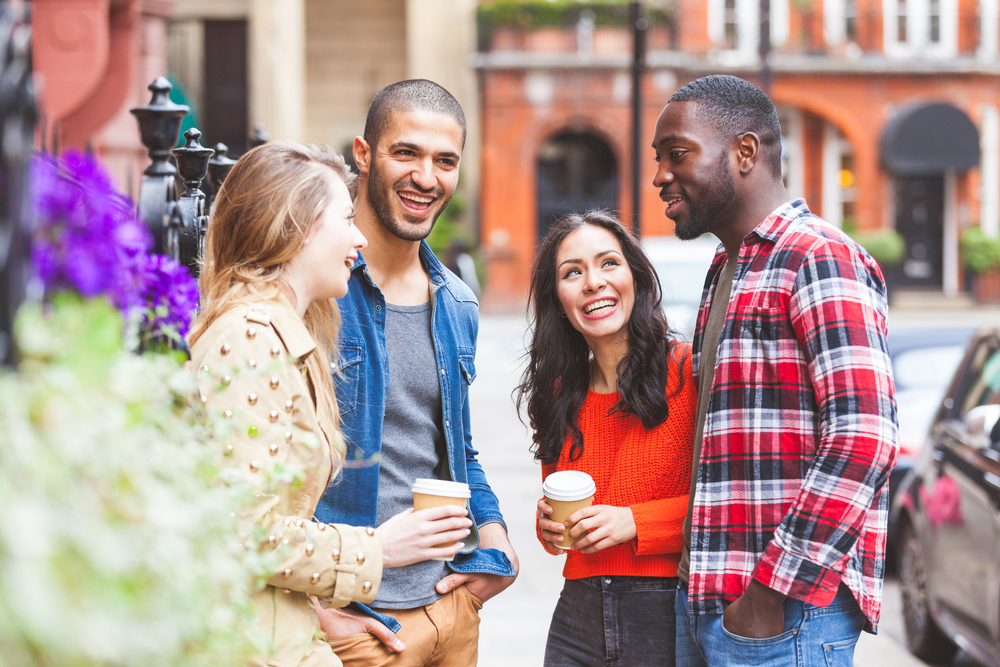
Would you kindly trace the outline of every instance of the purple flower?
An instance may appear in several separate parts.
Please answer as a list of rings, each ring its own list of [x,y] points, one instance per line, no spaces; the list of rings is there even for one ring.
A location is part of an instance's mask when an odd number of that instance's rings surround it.
[[[32,242],[33,260],[48,292],[72,288],[87,298],[105,294],[119,306],[135,299],[131,265],[138,255],[146,253],[152,244],[151,236],[138,220],[132,202],[115,190],[106,172],[94,158],[71,150],[61,160],[47,154],[35,157],[31,172],[33,199],[37,224]]]
[[[185,337],[199,305],[199,296],[196,281],[184,266],[177,261],[165,256],[153,254],[144,254],[142,259],[137,264],[139,271],[141,285],[139,299],[136,305],[143,310],[142,334],[145,339]]]
[[[32,198],[37,223],[32,240],[32,259],[47,291],[74,290],[86,297],[105,295],[127,316],[141,316],[140,337],[145,341],[183,337],[187,332],[198,305],[197,282],[180,263],[163,256],[151,254],[152,237],[138,218],[132,202],[114,188],[106,171],[94,157],[71,151],[59,158],[43,154],[34,159],[31,172]]]

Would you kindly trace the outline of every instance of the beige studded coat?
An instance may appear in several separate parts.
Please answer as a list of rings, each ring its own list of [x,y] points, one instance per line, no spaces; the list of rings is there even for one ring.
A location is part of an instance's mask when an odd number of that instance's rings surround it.
[[[309,595],[317,595],[325,606],[343,606],[352,601],[371,602],[375,598],[382,571],[381,538],[371,529],[313,522],[314,509],[331,480],[334,452],[331,442],[338,435],[325,433],[319,426],[304,360],[317,346],[292,307],[281,297],[273,301],[236,307],[215,321],[191,348],[191,366],[207,409],[226,416],[233,429],[220,443],[222,461],[245,470],[260,488],[260,501],[247,518],[259,527],[263,548],[278,549],[283,558],[279,568],[255,599],[260,624],[272,645],[268,654],[258,656],[251,664],[284,667],[323,667],[341,664],[322,637]],[[298,467],[303,476],[300,482],[268,483],[268,471]]]

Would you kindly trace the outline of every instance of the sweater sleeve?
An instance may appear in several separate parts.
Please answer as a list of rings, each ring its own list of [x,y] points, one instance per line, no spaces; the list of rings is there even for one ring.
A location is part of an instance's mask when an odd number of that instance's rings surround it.
[[[637,555],[648,555],[680,552],[683,544],[682,533],[682,524],[688,509],[689,495],[644,502],[631,505],[637,533],[635,550]]]
[[[689,507],[689,493],[683,493],[675,496],[638,503],[631,505],[637,533],[635,549],[637,555],[679,553],[683,548],[682,525]],[[685,492],[689,487],[692,448],[694,435],[694,422],[697,412],[697,389],[692,374],[690,346],[686,344],[676,344],[672,352],[676,368],[680,371],[668,388],[669,421],[674,435],[673,444],[681,449],[683,453],[675,477]]]

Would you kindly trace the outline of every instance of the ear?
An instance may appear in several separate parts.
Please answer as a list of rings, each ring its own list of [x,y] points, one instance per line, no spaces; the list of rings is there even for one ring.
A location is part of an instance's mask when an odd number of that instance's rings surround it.
[[[372,157],[372,149],[362,136],[356,136],[354,140],[352,150],[355,163],[360,173],[364,175],[368,174]]]
[[[737,139],[737,155],[739,172],[744,175],[748,175],[753,169],[760,157],[760,141],[759,136],[752,132],[747,132],[740,135]]]

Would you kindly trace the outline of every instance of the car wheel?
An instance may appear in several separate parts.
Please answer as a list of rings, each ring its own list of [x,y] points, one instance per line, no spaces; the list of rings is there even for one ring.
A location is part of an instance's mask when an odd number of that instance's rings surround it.
[[[903,525],[901,532],[899,562],[903,615],[907,647],[913,655],[926,662],[934,664],[948,663],[956,652],[957,647],[936,624],[930,613],[930,601],[928,589],[928,568],[923,545],[910,525]]]

